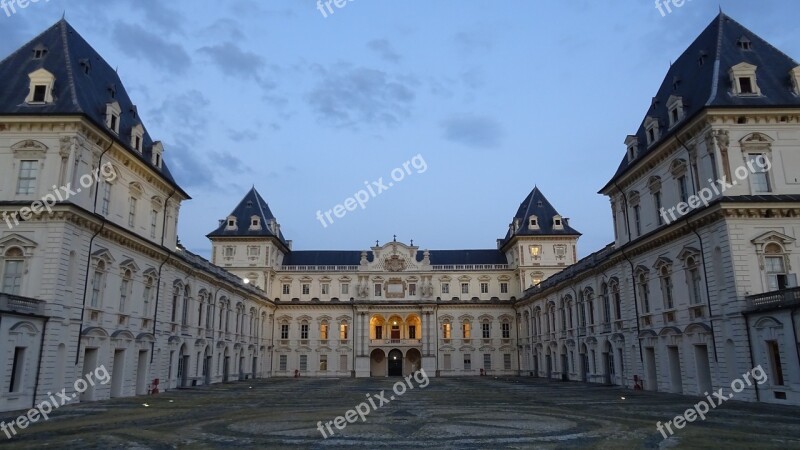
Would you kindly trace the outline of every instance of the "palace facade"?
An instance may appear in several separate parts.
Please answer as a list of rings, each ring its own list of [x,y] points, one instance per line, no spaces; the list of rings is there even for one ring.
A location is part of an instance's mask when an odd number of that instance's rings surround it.
[[[637,131],[625,139],[625,157],[601,193],[610,199],[615,242],[579,261],[576,257],[579,234],[536,187],[525,198],[494,249],[435,250],[394,239],[352,251],[293,250],[267,203],[253,187],[208,236],[213,246],[210,262],[182,248],[176,236],[180,205],[191,197],[175,182],[168,168],[168,149],[150,136],[115,70],[63,19],[0,62],[0,185],[0,362],[0,411],[27,409],[53,391],[75,392],[73,380],[103,364],[112,380],[79,394],[80,401],[147,394],[157,386],[160,390],[266,377],[377,377],[405,375],[421,368],[436,376],[524,375],[609,384],[695,395],[726,387],[759,364],[769,376],[768,383],[747,387],[736,399],[800,404],[800,297],[794,269],[800,265],[800,65],[722,13],[673,64]]]

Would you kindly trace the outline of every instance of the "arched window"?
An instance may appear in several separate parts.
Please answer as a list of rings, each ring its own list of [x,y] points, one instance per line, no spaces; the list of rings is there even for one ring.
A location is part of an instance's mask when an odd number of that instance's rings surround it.
[[[451,325],[449,321],[450,320],[445,319],[442,324],[442,335],[443,339],[451,339]]]
[[[347,340],[348,338],[348,324],[345,320],[340,323],[340,340]]]
[[[619,289],[619,285],[617,281],[613,281],[611,285],[611,291],[612,293],[615,312],[615,320],[622,320],[622,304],[621,297]]]
[[[24,253],[19,247],[12,247],[7,250],[4,256],[3,277],[3,292],[15,295],[20,295],[21,291],[22,280],[24,269]]]
[[[786,270],[785,257],[784,252],[780,245],[776,243],[770,243],[764,246],[764,269],[767,280],[768,292],[786,289],[788,286],[788,275]]]
[[[143,304],[142,313],[145,317],[149,315],[151,299],[152,299],[154,284],[154,280],[152,276],[145,276],[144,282],[143,295]]]
[[[462,335],[463,339],[470,339],[471,337],[471,323],[469,319],[464,319],[462,323]]]
[[[611,310],[608,284],[603,283],[601,289],[602,300],[603,314],[603,323],[607,324],[611,322]]]
[[[662,265],[659,270],[659,274],[660,280],[663,299],[663,305],[665,310],[670,310],[674,308],[674,300],[672,283],[670,271],[670,266],[666,265]]]
[[[329,325],[327,320],[323,320],[320,324],[320,339],[323,340],[328,340],[329,338]]]
[[[589,325],[594,325],[595,321],[594,298],[594,294],[592,288],[587,288],[585,291],[586,305],[588,312],[588,317]]]
[[[177,319],[177,314],[178,310],[179,302],[181,287],[180,283],[176,283],[174,286],[172,299],[171,310],[171,314],[170,318],[172,323],[176,323]]]
[[[189,310],[190,300],[190,288],[187,284],[184,289],[182,305],[182,309],[181,322],[182,325],[188,325],[190,309]]]
[[[198,328],[202,327],[203,323],[203,317],[205,305],[205,301],[207,296],[207,291],[201,291],[198,295],[197,325]]]
[[[650,311],[649,289],[648,284],[648,276],[646,272],[641,272],[637,277],[640,296],[641,298],[641,305],[644,313],[649,313]]]

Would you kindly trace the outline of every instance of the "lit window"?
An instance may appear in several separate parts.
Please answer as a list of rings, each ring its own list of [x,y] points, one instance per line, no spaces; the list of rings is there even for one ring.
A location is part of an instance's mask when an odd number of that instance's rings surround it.
[[[340,340],[347,340],[348,338],[348,326],[346,323],[342,323],[341,325],[340,323]]]
[[[327,340],[328,338],[328,326],[327,322],[322,322],[320,326],[320,339],[323,340]]]
[[[532,259],[537,260],[541,258],[542,250],[542,246],[540,245],[533,245],[529,247],[530,254]]]
[[[444,339],[451,339],[451,325],[449,322],[445,322],[442,324],[443,338]]]
[[[471,335],[471,325],[469,321],[465,320],[462,325],[462,334],[464,339],[470,339]]]

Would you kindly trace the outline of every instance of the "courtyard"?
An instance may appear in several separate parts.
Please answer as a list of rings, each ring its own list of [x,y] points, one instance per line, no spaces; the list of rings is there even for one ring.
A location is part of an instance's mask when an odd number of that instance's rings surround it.
[[[427,384],[413,378],[405,383],[407,390],[397,397],[393,386],[403,378],[335,379],[273,379],[217,385],[162,393],[155,396],[127,398],[61,407],[52,413],[49,421],[34,423],[11,440],[0,443],[5,448],[117,448],[142,449],[197,448],[632,448],[800,448],[799,408],[729,401],[708,413],[706,421],[689,423],[666,442],[656,428],[656,421],[665,422],[681,414],[700,399],[692,397],[531,378],[474,377],[470,378],[430,378]],[[317,423],[329,435],[324,425],[370,399],[378,408],[340,429],[332,425],[334,435],[324,439]],[[1,418],[8,423],[19,414],[7,413]],[[381,390],[388,403],[381,406]]]

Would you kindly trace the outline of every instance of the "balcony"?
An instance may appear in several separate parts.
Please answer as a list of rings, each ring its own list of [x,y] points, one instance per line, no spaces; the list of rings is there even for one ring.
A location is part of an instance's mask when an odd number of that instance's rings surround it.
[[[0,294],[0,311],[11,311],[23,314],[29,314],[44,315],[45,302],[40,300],[22,297],[9,294]]]
[[[777,309],[796,306],[800,305],[800,287],[795,287],[787,289],[749,296],[746,298],[748,305],[748,312]]]
[[[421,345],[420,339],[370,339],[370,345],[373,346],[417,346]]]

